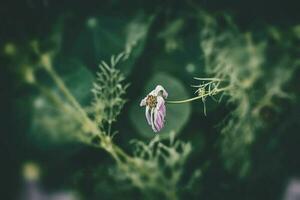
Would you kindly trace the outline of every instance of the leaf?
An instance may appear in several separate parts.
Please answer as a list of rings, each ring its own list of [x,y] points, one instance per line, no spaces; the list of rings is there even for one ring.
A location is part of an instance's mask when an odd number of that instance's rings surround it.
[[[184,104],[166,104],[167,112],[165,126],[159,133],[163,138],[168,136],[171,131],[173,131],[177,134],[180,132],[188,120],[191,113],[191,105],[188,103]],[[183,99],[189,98],[185,88],[181,82],[175,78],[165,73],[160,73],[153,76],[152,78],[146,85],[143,96],[145,96],[159,84],[163,86],[167,91],[169,95],[168,99],[172,100]],[[152,138],[155,134],[149,125],[147,124],[145,116],[145,108],[139,106],[139,100],[143,98],[144,97],[140,97],[138,101],[135,102],[130,109],[130,118],[132,123],[135,127],[139,134],[145,137]]]
[[[92,97],[92,95],[91,90],[93,86],[93,82],[95,78],[93,74],[79,61],[75,59],[66,59],[62,61],[58,61],[57,66],[59,75],[61,76],[64,82],[67,87],[81,105],[87,105],[89,104]],[[54,85],[53,89],[57,90]]]
[[[31,134],[29,135],[30,139],[38,148],[46,150],[56,150],[70,146],[73,148],[74,142],[79,140],[75,138],[78,137],[82,134],[82,126],[78,120],[78,112],[70,104],[58,88],[53,84],[47,89],[51,95],[47,96],[42,94],[36,97],[33,102],[33,112],[32,119]],[[92,96],[91,90],[94,77],[90,71],[79,62],[75,60],[66,59],[63,61],[57,60],[55,63],[55,67],[60,77],[62,77],[63,81],[72,94],[81,105],[88,105]]]
[[[117,54],[124,51],[130,54],[129,58],[122,65],[120,69],[125,75],[129,73],[134,65],[137,59],[142,52],[144,48],[148,30],[152,21],[153,17],[149,17],[142,15],[138,15],[133,17],[125,17],[121,19],[114,17],[92,17],[87,20],[86,30],[85,28],[78,36],[78,37],[71,51],[71,56],[77,56],[83,59],[88,65],[94,58],[94,62],[98,62],[101,60],[109,60],[112,54]]]

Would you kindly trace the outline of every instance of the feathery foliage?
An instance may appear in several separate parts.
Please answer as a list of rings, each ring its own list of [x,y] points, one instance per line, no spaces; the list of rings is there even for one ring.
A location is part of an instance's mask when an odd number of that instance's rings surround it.
[[[99,65],[100,72],[97,72],[97,77],[95,82],[94,82],[92,91],[94,95],[94,100],[93,100],[91,109],[93,117],[95,121],[101,128],[101,130],[106,131],[107,134],[111,134],[111,126],[112,124],[120,113],[126,101],[123,96],[126,92],[126,88],[130,85],[126,84],[124,86],[123,82],[125,78],[121,72],[114,67],[125,57],[125,53],[121,53],[117,56],[112,56],[111,59],[110,65],[104,62]]]
[[[250,147],[253,143],[258,135],[265,129],[267,124],[264,118],[264,112],[274,111],[280,109],[275,103],[276,99],[290,99],[291,95],[284,91],[284,87],[291,79],[293,73],[299,66],[299,59],[296,55],[297,49],[290,46],[285,45],[287,41],[277,40],[271,37],[273,35],[265,34],[263,38],[257,39],[250,33],[244,33],[238,30],[229,16],[222,16],[226,23],[225,27],[220,28],[218,18],[206,13],[202,15],[201,31],[200,36],[205,65],[207,73],[217,79],[225,80],[227,85],[231,89],[226,92],[229,96],[228,100],[234,107],[231,113],[231,117],[226,121],[222,131],[221,149],[225,164],[226,169],[239,169],[240,176],[245,176],[251,168],[250,157]],[[270,59],[269,55],[274,49],[278,50],[278,56]],[[277,34],[281,34],[278,30],[274,29]],[[288,39],[294,41],[295,36]],[[286,48],[286,51],[281,50]]]

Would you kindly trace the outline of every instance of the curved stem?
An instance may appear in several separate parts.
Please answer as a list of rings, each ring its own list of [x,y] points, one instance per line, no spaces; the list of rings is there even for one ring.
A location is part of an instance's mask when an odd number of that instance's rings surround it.
[[[62,93],[71,104],[79,113],[82,119],[80,122],[81,122],[83,126],[87,123],[89,127],[92,134],[94,135],[98,135],[102,141],[105,139],[104,136],[98,128],[96,124],[90,119],[85,111],[76,99],[72,94],[64,83],[63,81],[53,68],[52,65],[49,55],[43,55],[42,58],[42,63],[44,68],[48,73]],[[113,146],[114,150],[115,150],[117,154],[115,154],[115,152],[109,151],[107,148],[103,147],[106,151],[116,159],[115,155],[116,156],[122,156],[128,160],[131,158],[128,154],[116,145],[111,141],[109,141],[109,145]],[[86,140],[85,143],[90,144],[90,140]]]
[[[215,94],[229,89],[229,87],[224,87],[226,88],[217,89],[210,93],[208,93],[194,97],[189,99],[181,100],[170,101],[166,101],[166,103],[171,104],[178,104],[191,102],[196,100],[201,99],[204,97],[211,96],[212,94],[215,95]]]

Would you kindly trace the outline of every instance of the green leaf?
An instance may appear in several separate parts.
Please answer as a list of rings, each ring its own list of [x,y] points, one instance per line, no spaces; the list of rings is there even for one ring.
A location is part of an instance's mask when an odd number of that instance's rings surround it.
[[[122,65],[121,71],[126,75],[130,72],[136,61],[142,52],[144,48],[148,30],[152,21],[153,17],[145,16],[141,14],[133,17],[125,17],[121,19],[114,17],[93,17],[87,20],[86,24],[86,28],[80,33],[71,51],[71,56],[78,56],[84,60],[88,63],[94,59],[94,62],[98,62],[101,60],[109,60],[112,54],[116,55],[123,51],[130,52],[129,58]]]
[[[180,132],[188,120],[191,112],[191,105],[188,103],[184,104],[166,104],[167,114],[166,118],[165,127],[159,133],[163,138],[168,136],[172,130],[177,134]],[[169,94],[168,99],[173,100],[184,99],[188,98],[188,94],[185,88],[181,82],[175,78],[165,73],[160,73],[153,76],[152,78],[146,85],[143,96],[145,96],[158,85],[162,85],[166,89]],[[140,97],[139,100],[134,103],[130,109],[130,117],[131,121],[140,135],[150,138],[154,136],[155,134],[151,128],[147,123],[145,116],[145,108],[139,106],[140,100],[144,97]]]
[[[53,94],[52,97],[41,94],[34,99],[33,104],[33,115],[30,138],[34,145],[41,149],[48,150],[57,150],[61,148],[71,147],[71,150],[74,146],[74,142],[79,140],[75,138],[82,134],[82,126],[78,120],[78,113],[71,105],[54,83],[48,87],[50,88],[44,90],[49,90],[49,94]],[[64,83],[71,93],[82,106],[88,106],[92,96],[91,92],[92,84],[94,80],[94,77],[92,73],[78,61],[69,59],[65,59],[64,61],[56,60],[55,65],[56,70],[60,77],[62,77]],[[55,101],[54,99],[58,100],[60,101]]]
[[[83,64],[79,61],[75,59],[67,59],[58,62],[57,66],[62,70],[58,71],[59,74],[62,78],[67,87],[77,100],[77,101],[83,105],[87,105],[89,104],[92,97],[92,95],[91,91],[95,77],[94,76],[89,69],[86,68],[84,64]]]

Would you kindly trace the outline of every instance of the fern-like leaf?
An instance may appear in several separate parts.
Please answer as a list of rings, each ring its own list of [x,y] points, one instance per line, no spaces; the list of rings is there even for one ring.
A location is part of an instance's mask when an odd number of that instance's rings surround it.
[[[123,82],[125,78],[123,74],[115,67],[120,61],[124,60],[126,54],[122,53],[116,56],[112,56],[109,64],[103,61],[101,63],[99,66],[99,72],[97,72],[97,77],[95,82],[94,82],[92,91],[94,95],[94,99],[92,105],[92,115],[99,126],[107,135],[111,134],[111,124],[115,121],[121,110],[126,102],[124,96],[129,85],[130,84],[124,84]]]

